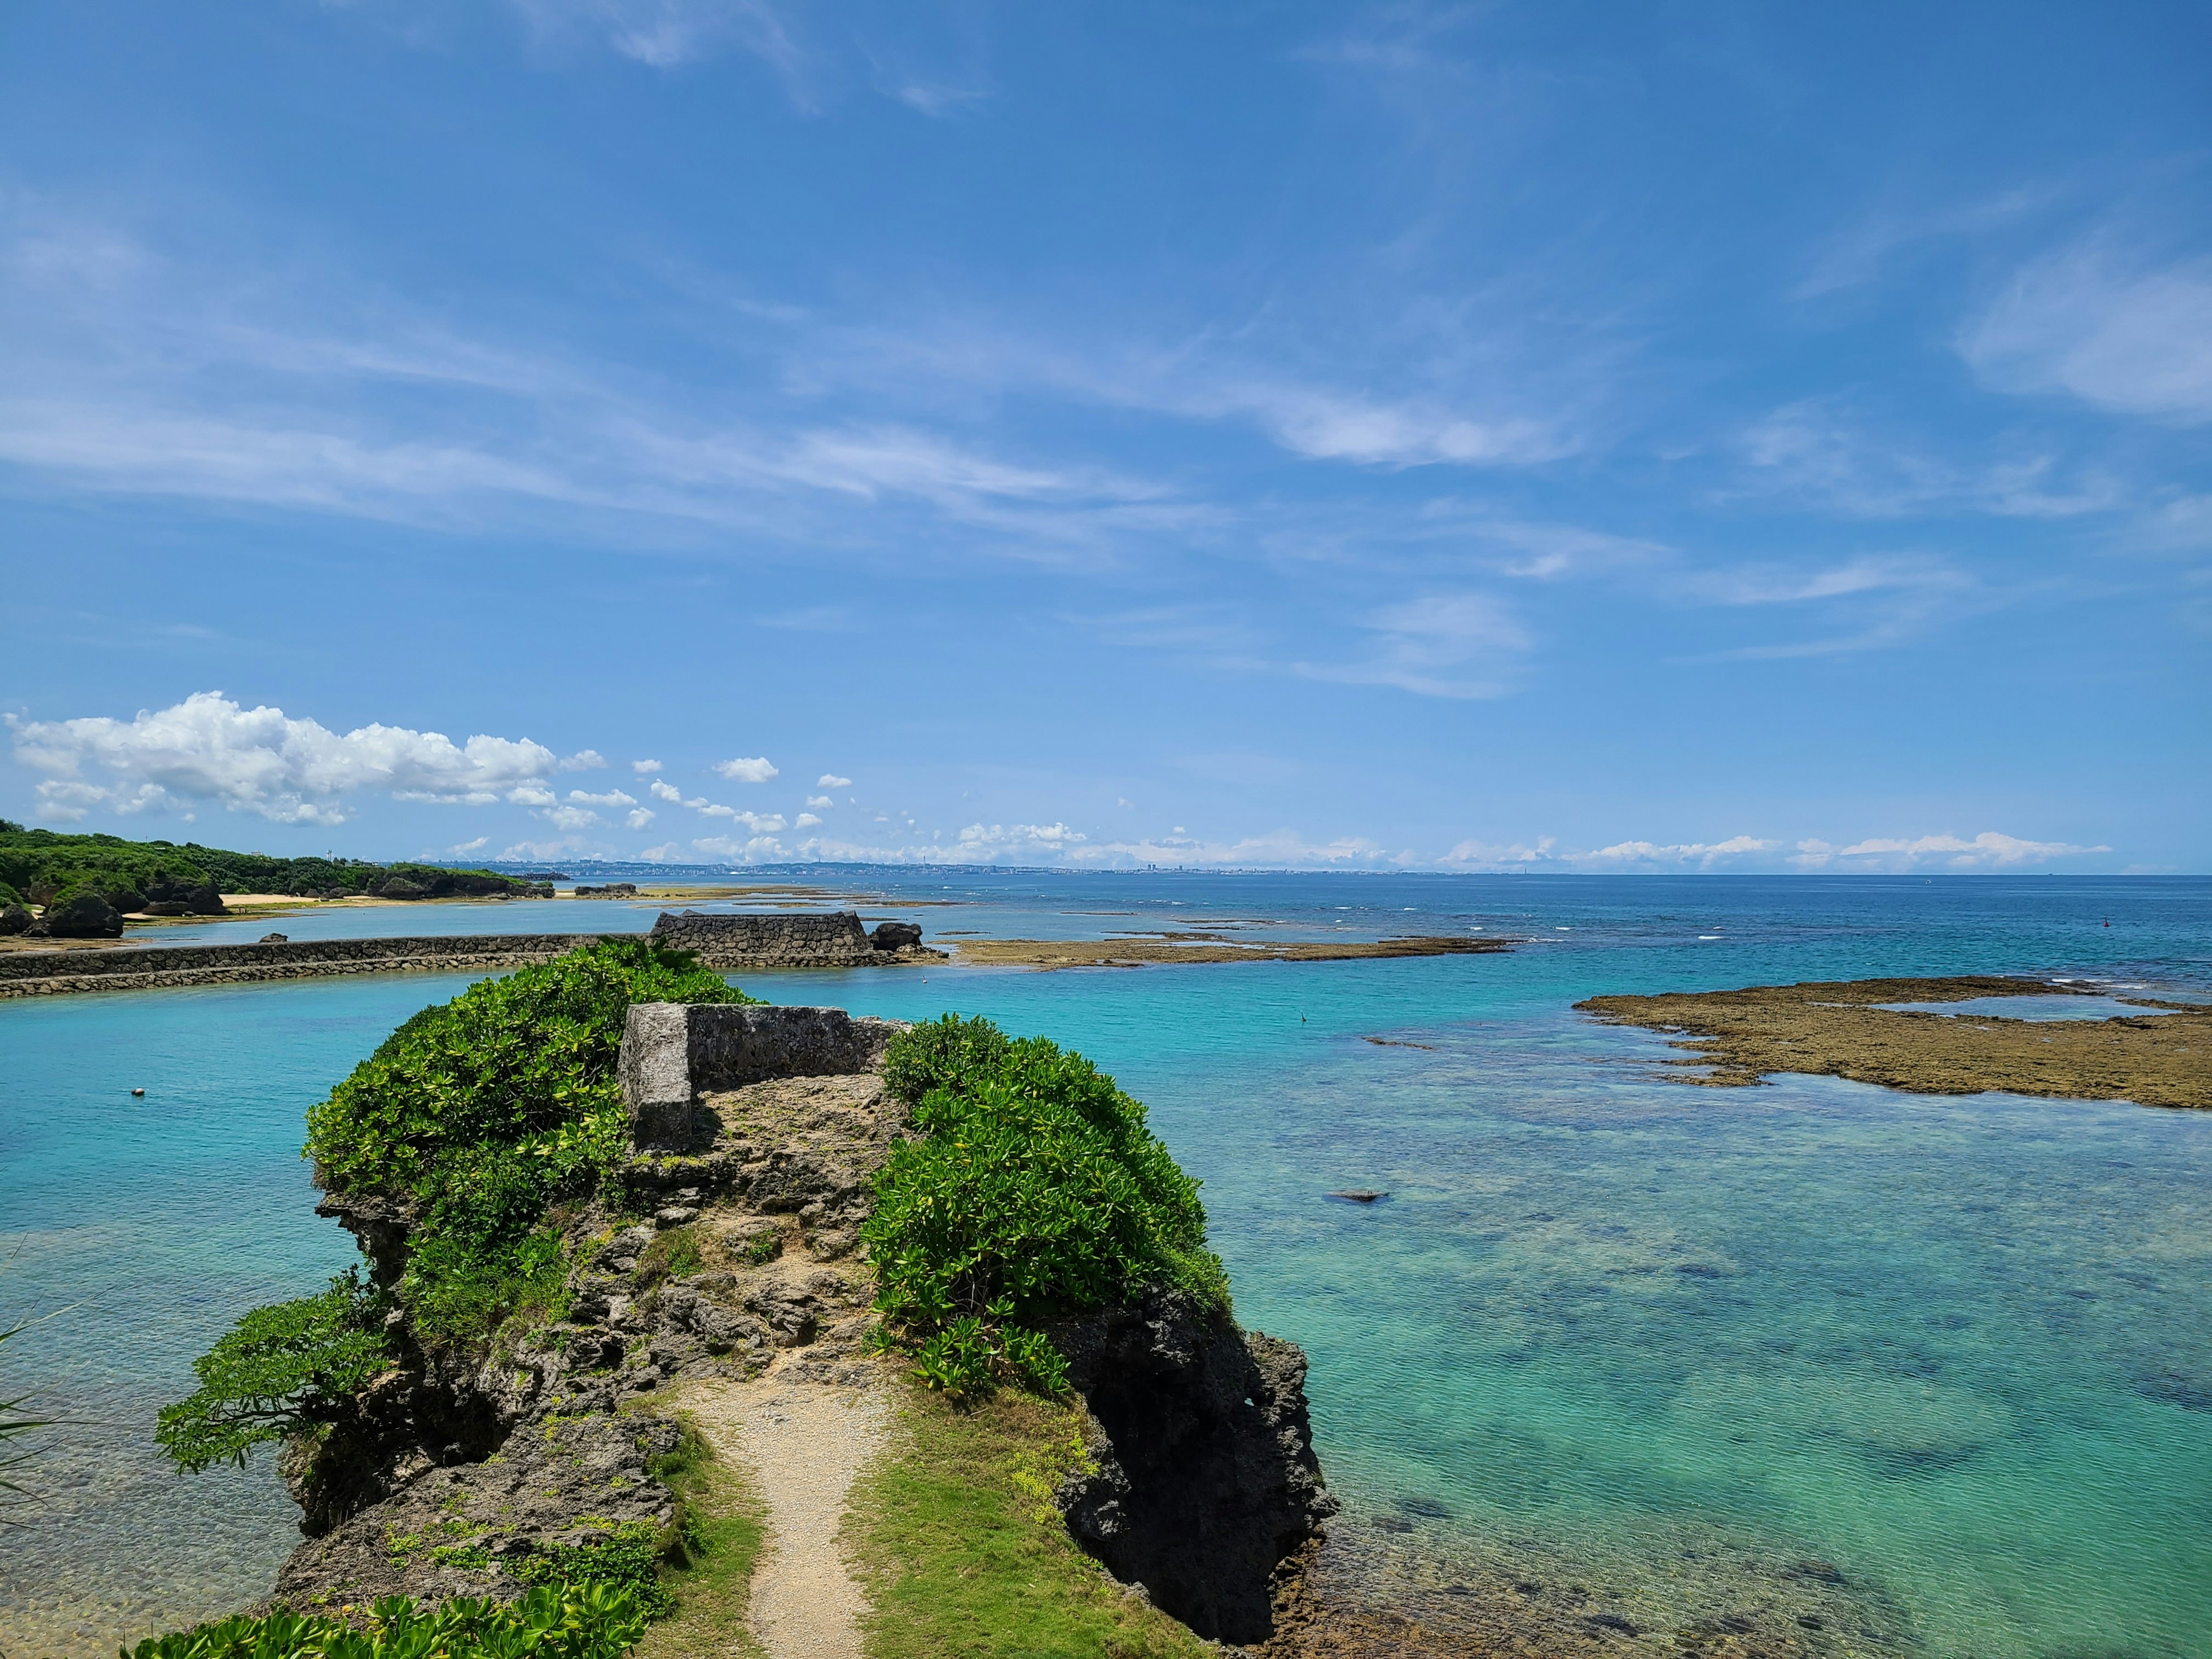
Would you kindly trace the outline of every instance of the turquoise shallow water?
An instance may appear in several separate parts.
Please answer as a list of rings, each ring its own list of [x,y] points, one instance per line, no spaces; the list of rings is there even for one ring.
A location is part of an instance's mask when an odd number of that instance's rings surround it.
[[[1910,1097],[1814,1078],[1749,1091],[1687,1091],[1657,1076],[1656,1037],[1583,1021],[1569,1005],[1589,993],[1904,972],[2047,971],[2154,989],[2212,989],[2212,883],[1459,881],[1164,878],[913,880],[907,892],[958,904],[924,921],[1010,933],[1164,926],[1180,912],[1374,933],[1478,927],[1545,939],[1504,957],[1048,974],[949,969],[748,977],[760,994],[909,1017],[958,1006],[1084,1048],[1151,1103],[1154,1121],[1204,1189],[1244,1321],[1306,1346],[1319,1446],[1362,1561],[1396,1584],[1487,1577],[1578,1585],[1659,1635],[1703,1619],[1809,1617],[1856,1650],[1951,1655],[2212,1655],[2212,1117],[2116,1104]],[[301,1112],[404,1015],[459,984],[411,977],[0,1005],[1,1304],[51,1317],[16,1361],[77,1419],[41,1471],[50,1492],[0,1568],[0,1650],[81,1651],[256,1595],[291,1541],[291,1515],[268,1469],[185,1483],[162,1474],[143,1449],[152,1410],[186,1384],[190,1358],[244,1306],[310,1288],[347,1259],[343,1235],[314,1218],[298,1146]],[[1346,1185],[1389,1189],[1371,1208],[1326,1199]]]

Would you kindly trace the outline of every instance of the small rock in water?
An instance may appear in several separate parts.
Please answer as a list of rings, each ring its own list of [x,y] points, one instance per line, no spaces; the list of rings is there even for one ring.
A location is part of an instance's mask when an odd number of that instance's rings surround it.
[[[1601,1613],[1586,1616],[1584,1622],[1594,1626],[1616,1631],[1632,1637],[1638,1635],[1640,1631],[1629,1620],[1619,1614],[1608,1613]]]
[[[134,1087],[131,1091],[133,1097],[143,1097],[147,1091],[143,1087]]]
[[[1389,1196],[1388,1191],[1370,1189],[1346,1189],[1329,1192],[1326,1196],[1340,1200],[1364,1204],[1371,1204]]]
[[[263,936],[259,942],[264,944],[280,943],[289,943],[289,936],[282,933],[272,932]]]

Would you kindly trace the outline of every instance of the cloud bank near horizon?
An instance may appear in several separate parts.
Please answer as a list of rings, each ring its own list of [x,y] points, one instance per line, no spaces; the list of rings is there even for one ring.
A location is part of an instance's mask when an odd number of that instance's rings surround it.
[[[2023,870],[2109,854],[2115,849],[1985,830],[1967,836],[1948,830],[1838,840],[1734,835],[1709,841],[1662,842],[1637,838],[1576,849],[1548,836],[1499,843],[1467,837],[1440,851],[1392,846],[1365,834],[1318,839],[1291,827],[1212,839],[1182,830],[1132,836],[1085,830],[1066,820],[983,822],[930,829],[914,817],[795,789],[807,811],[735,809],[669,781],[659,760],[629,763],[658,807],[618,787],[556,793],[550,781],[556,773],[605,769],[611,763],[590,747],[562,757],[536,739],[476,733],[459,744],[441,732],[374,722],[343,733],[264,704],[249,708],[218,690],[206,690],[161,710],[42,721],[5,714],[15,763],[36,777],[34,816],[46,823],[74,826],[102,811],[143,836],[167,816],[193,824],[200,811],[218,809],[283,826],[336,828],[355,820],[368,801],[529,817],[551,827],[555,836],[513,840],[498,856],[533,861],[564,856],[742,866],[793,862],[1285,869],[1611,872],[1856,872]],[[627,848],[610,838],[617,827],[641,833],[668,810],[694,814],[704,833]],[[781,775],[763,757],[707,762],[705,771],[763,787]],[[454,856],[491,845],[489,831],[447,847]],[[816,787],[851,787],[851,779],[825,771]]]

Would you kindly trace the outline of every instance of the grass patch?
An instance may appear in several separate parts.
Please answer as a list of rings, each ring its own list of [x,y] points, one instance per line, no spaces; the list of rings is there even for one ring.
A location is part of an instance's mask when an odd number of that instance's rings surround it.
[[[842,1537],[872,1603],[864,1633],[868,1659],[922,1659],[954,1655],[981,1659],[1194,1659],[1213,1651],[1182,1625],[1129,1595],[1071,1540],[1048,1498],[1061,1474],[1083,1456],[1075,1410],[1008,1390],[964,1410],[943,1395],[911,1386],[891,1448],[856,1480]]]
[[[677,1450],[655,1462],[652,1473],[676,1493],[679,1506],[676,1547],[664,1572],[665,1585],[674,1599],[674,1611],[649,1628],[636,1651],[636,1659],[694,1659],[700,1655],[727,1655],[750,1659],[760,1651],[747,1626],[751,1580],[763,1539],[761,1504],[741,1471],[714,1457],[703,1439],[689,1423]]]

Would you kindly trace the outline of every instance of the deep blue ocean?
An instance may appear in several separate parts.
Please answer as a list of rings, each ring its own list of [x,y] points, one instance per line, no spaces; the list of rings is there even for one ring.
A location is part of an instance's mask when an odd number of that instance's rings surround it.
[[[1573,1583],[1656,1635],[1730,1615],[1820,1620],[1820,1650],[1956,1656],[2212,1656],[2212,1115],[2008,1097],[1923,1097],[1817,1078],[1717,1091],[1665,1081],[1657,1036],[1591,1024],[1570,1006],[1588,994],[1899,974],[2036,973],[2130,989],[2212,995],[2212,881],[2190,879],[1055,875],[863,872],[823,885],[931,933],[1074,938],[1164,929],[1316,936],[1480,931],[1528,941],[1506,956],[1048,972],[945,968],[741,976],[757,995],[913,1018],[957,1008],[1078,1048],[1119,1077],[1203,1189],[1243,1321],[1306,1347],[1318,1450],[1345,1507],[1340,1567],[1413,1601],[1450,1583]],[[40,1321],[1,1352],[0,1395],[33,1388],[62,1425],[27,1473],[43,1494],[0,1539],[0,1652],[88,1654],[257,1597],[297,1535],[271,1468],[179,1479],[149,1449],[154,1412],[191,1387],[191,1359],[246,1307],[312,1291],[351,1258],[346,1235],[313,1214],[301,1116],[400,1019],[465,981],[416,975],[0,1002],[0,1315]],[[160,939],[643,928],[655,907],[561,902],[352,910],[162,931]],[[1328,1200],[1346,1186],[1388,1189],[1372,1207]]]

